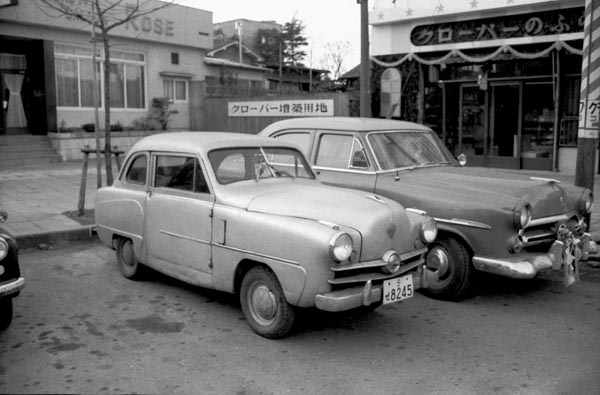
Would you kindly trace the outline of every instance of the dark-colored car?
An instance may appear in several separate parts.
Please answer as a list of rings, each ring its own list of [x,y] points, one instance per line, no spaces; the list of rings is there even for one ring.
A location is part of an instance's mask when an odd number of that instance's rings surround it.
[[[20,270],[18,260],[18,249],[16,240],[6,231],[0,226],[0,330],[6,329],[12,321],[13,311],[13,306],[12,299],[17,296],[25,284],[25,280],[20,274]],[[7,218],[7,213],[5,209],[0,208],[0,223],[4,223]]]
[[[571,282],[576,276],[576,264],[578,259],[598,250],[586,230],[585,218],[589,218],[593,201],[592,193],[588,189],[562,184],[556,180],[536,178],[517,174],[501,176],[497,170],[492,169],[463,167],[451,154],[432,130],[422,125],[408,122],[366,118],[325,117],[290,119],[276,122],[265,128],[260,134],[295,143],[308,157],[321,182],[333,185],[364,190],[394,199],[408,208],[422,209],[435,218],[439,226],[438,239],[428,247],[427,268],[438,276],[438,280],[423,292],[441,299],[457,299],[466,294],[473,283],[475,270],[488,272],[514,278],[532,278],[541,270],[553,268],[565,270],[565,281]]]

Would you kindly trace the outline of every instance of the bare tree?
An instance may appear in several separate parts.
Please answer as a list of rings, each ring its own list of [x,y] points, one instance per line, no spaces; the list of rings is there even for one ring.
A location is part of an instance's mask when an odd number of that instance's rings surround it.
[[[321,59],[321,64],[322,68],[330,71],[334,81],[338,79],[344,71],[344,60],[351,50],[351,44],[347,41],[336,41],[338,42],[328,43],[325,46],[325,53]]]
[[[35,0],[39,9],[47,15],[54,17],[64,17],[68,19],[75,19],[90,25],[94,32],[99,31],[99,39],[102,43],[104,52],[104,63],[103,67],[104,81],[104,99],[105,117],[104,121],[105,139],[105,157],[107,185],[111,185],[113,181],[111,155],[111,122],[110,110],[111,106],[110,83],[110,72],[111,68],[110,55],[110,40],[109,33],[114,29],[142,16],[148,15],[173,4],[173,1],[107,0]],[[95,73],[96,65],[92,67]]]

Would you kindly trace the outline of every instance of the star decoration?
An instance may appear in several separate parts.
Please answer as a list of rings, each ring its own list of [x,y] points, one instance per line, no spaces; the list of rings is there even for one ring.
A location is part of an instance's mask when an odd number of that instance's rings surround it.
[[[413,11],[413,10],[409,8],[406,11],[406,16],[410,17],[411,15],[412,17]]]
[[[477,9],[478,7],[478,1],[476,0],[472,0],[470,4],[471,5],[471,9]]]
[[[382,21],[384,16],[382,12],[381,11],[378,15],[378,20],[381,21]]]
[[[435,12],[440,13],[442,13],[444,10],[444,6],[442,4],[438,4],[435,10]]]
[[[514,0],[507,0],[507,5],[510,4],[514,4]]]

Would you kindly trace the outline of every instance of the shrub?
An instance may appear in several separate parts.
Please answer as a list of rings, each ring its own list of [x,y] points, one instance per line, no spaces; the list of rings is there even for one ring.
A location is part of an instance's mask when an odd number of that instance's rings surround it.
[[[87,132],[93,132],[95,131],[95,127],[94,123],[86,123],[82,125],[81,128]]]

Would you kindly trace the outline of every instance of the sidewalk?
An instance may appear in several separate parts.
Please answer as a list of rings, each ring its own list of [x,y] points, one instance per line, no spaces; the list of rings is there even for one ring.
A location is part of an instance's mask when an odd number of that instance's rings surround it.
[[[52,164],[43,168],[37,167],[27,167],[11,170],[0,170],[0,205],[8,211],[8,220],[1,226],[16,237],[20,248],[36,247],[42,244],[50,245],[59,242],[86,239],[92,237],[93,217],[87,216],[75,220],[77,213],[83,161],[77,161]],[[85,211],[93,210],[97,180],[96,161],[91,159],[88,165],[85,199]],[[118,170],[116,165],[113,161],[113,174],[116,178]],[[103,185],[105,185],[104,161],[102,163]],[[63,213],[72,212],[72,218]]]
[[[81,218],[76,218],[81,180],[83,160],[53,164],[44,168],[34,167],[0,171],[0,205],[8,210],[8,220],[2,226],[16,237],[21,248],[35,247],[41,244],[51,244],[61,241],[77,240],[92,237],[93,218],[89,216]],[[88,167],[85,200],[85,210],[93,210],[97,180],[96,161],[91,159]],[[535,177],[553,178],[567,184],[574,184],[574,175],[564,174],[559,172],[512,170],[499,169],[498,174],[509,173],[528,174]],[[595,241],[600,239],[600,175],[596,175],[594,186],[594,194],[596,201],[592,215],[591,232]],[[113,161],[113,176],[117,177],[117,166]],[[66,212],[73,212],[72,217],[65,215]],[[102,173],[104,176],[104,163],[102,163]],[[102,183],[105,185],[105,176]]]

